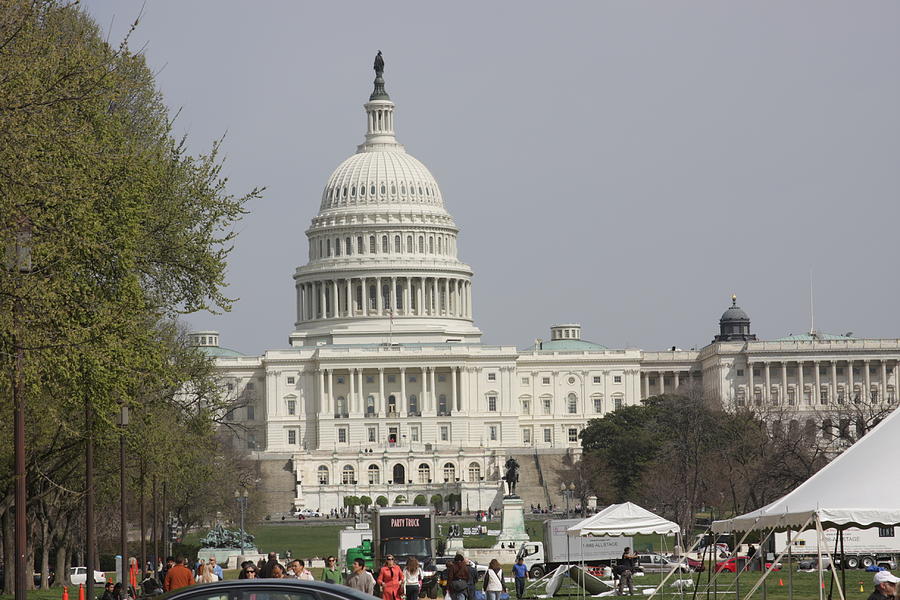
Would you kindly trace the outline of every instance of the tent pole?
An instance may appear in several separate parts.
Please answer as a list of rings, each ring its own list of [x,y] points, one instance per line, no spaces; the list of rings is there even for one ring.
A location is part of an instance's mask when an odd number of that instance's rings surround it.
[[[822,527],[817,513],[815,516],[815,520],[817,535],[817,553],[818,563],[817,567],[819,586],[819,599],[824,600],[824,585],[822,565],[822,550],[821,546],[822,538]]]
[[[830,577],[829,589],[828,594],[828,600],[832,600],[835,581],[836,576],[833,570]],[[831,563],[835,562],[833,557],[837,554],[839,542],[839,539],[836,535],[834,552],[829,556],[829,562]]]
[[[781,552],[770,565],[765,574],[765,577],[768,577],[774,569],[776,565],[789,550],[786,550]],[[745,596],[745,600],[749,600],[753,594],[762,582],[760,579],[752,588],[749,593]],[[813,519],[813,515],[812,514],[801,527],[799,532],[805,531],[807,527]]]
[[[839,532],[840,545],[841,567],[841,588],[846,591],[845,572],[845,563],[844,546],[844,542],[843,529],[840,529]]]
[[[792,548],[793,543],[792,536],[792,531],[789,527],[787,531],[787,544],[788,562],[787,560],[788,568],[788,600],[793,600],[793,589],[792,585],[793,581]]]

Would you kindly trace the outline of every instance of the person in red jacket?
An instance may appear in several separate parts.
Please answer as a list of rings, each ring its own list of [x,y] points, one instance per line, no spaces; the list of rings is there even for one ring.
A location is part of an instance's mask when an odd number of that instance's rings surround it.
[[[180,557],[176,559],[176,564],[167,571],[164,583],[164,588],[166,592],[174,590],[194,584],[195,582],[193,574],[190,569],[184,566],[184,558]]]
[[[388,555],[385,559],[385,565],[381,568],[376,581],[381,586],[382,592],[382,600],[400,600],[401,596],[400,590],[403,577],[402,572],[399,566],[395,564],[393,555]]]

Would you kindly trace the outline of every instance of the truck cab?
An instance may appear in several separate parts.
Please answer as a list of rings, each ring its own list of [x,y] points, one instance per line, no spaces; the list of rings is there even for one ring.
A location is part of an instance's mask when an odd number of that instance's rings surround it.
[[[517,553],[517,559],[522,558],[531,577],[537,579],[546,574],[546,562],[543,542],[536,542],[530,541],[522,543]]]

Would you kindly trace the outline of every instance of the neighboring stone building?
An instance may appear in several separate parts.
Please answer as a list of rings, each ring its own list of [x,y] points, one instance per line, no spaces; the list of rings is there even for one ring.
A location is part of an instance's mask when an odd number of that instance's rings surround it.
[[[195,343],[215,358],[234,408],[225,417],[247,428],[234,441],[258,458],[269,513],[304,507],[326,510],[341,506],[345,495],[412,499],[421,496],[460,494],[462,510],[482,510],[498,503],[500,469],[510,454],[520,458],[526,503],[558,503],[558,472],[580,456],[579,434],[589,420],[653,395],[691,388],[731,406],[777,404],[796,408],[798,421],[820,404],[847,402],[860,397],[891,406],[896,402],[900,340],[861,340],[815,333],[768,342],[755,340],[748,315],[733,302],[720,319],[720,334],[702,351],[611,349],[582,339],[580,324],[553,325],[549,341],[537,340],[531,348],[481,345],[481,332],[474,324],[472,269],[457,259],[457,227],[444,206],[439,186],[425,166],[407,153],[394,136],[394,108],[379,72],[366,109],[366,141],[332,173],[323,192],[320,210],[308,230],[309,261],[294,272],[297,312],[289,348],[249,357],[220,346],[218,332],[193,333]]]

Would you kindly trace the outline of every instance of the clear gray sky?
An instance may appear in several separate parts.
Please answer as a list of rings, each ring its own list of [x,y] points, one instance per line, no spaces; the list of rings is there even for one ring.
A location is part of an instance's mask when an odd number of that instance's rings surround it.
[[[235,193],[263,184],[269,188],[241,225],[229,270],[230,294],[240,298],[231,314],[189,316],[191,326],[221,330],[223,345],[251,354],[286,346],[295,316],[292,272],[306,260],[305,230],[318,209],[322,188],[332,170],[362,142],[375,51],[385,52],[387,89],[396,103],[397,138],[434,173],[460,230],[460,257],[475,269],[474,310],[486,342],[527,346],[556,322],[581,322],[585,338],[613,347],[698,347],[710,342],[733,291],[751,318],[754,332],[767,339],[809,330],[809,273],[813,272],[817,330],[874,337],[900,337],[900,3],[892,0],[722,2],[718,1],[462,2],[262,2],[148,0],[130,47],[144,49],[168,104],[181,112],[176,125],[198,153],[226,132],[227,173]],[[88,0],[83,3],[116,42],[140,10],[144,0]]]

